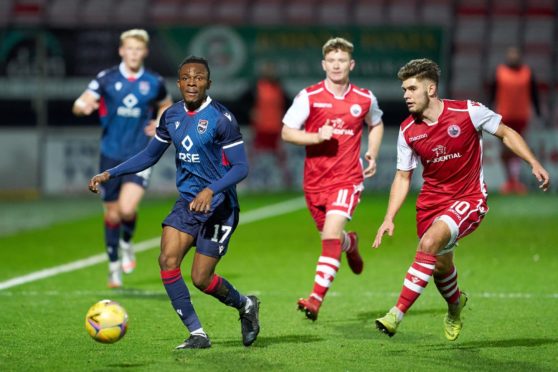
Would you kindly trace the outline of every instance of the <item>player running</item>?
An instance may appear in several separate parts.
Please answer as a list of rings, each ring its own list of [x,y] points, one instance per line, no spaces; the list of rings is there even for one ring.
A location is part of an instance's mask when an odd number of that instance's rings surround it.
[[[376,171],[376,161],[383,133],[382,113],[376,98],[370,90],[360,88],[350,83],[349,75],[356,63],[352,58],[353,44],[342,38],[332,38],[325,43],[322,49],[323,55],[322,67],[326,75],[325,80],[303,90],[296,96],[292,105],[283,118],[282,138],[287,142],[306,147],[306,154],[304,172],[304,191],[307,205],[321,235],[322,251],[318,261],[313,290],[308,298],[301,298],[298,302],[298,307],[309,319],[316,320],[326,294],[340,266],[341,253],[345,250],[350,268],[356,275],[363,271],[363,262],[358,250],[358,235],[354,232],[345,232],[344,228],[360,200],[364,178],[373,176]],[[364,170],[360,157],[361,140],[364,122],[368,130],[368,147],[365,157],[369,163]]]
[[[163,222],[163,228],[159,261],[162,280],[173,307],[191,335],[176,349],[209,348],[211,343],[201,324],[190,299],[189,291],[183,279],[180,267],[183,259],[192,246],[197,246],[191,270],[192,283],[200,290],[216,298],[226,305],[238,309],[240,316],[243,344],[248,347],[255,341],[259,331],[259,301],[256,296],[243,296],[224,278],[215,273],[216,265],[226,253],[230,239],[238,224],[239,208],[235,185],[248,175],[248,166],[242,137],[236,120],[229,110],[205,94],[211,85],[209,65],[205,59],[197,57],[189,57],[180,64],[177,84],[184,100],[174,104],[164,113],[156,130],[155,139],[141,152],[127,161],[92,178],[88,188],[97,193],[98,185],[109,180],[146,169],[156,163],[172,142],[176,148],[177,186],[180,196],[171,212]]]
[[[161,76],[143,67],[143,63],[148,53],[149,36],[145,30],[133,29],[121,33],[119,53],[122,59],[120,65],[102,71],[90,82],[88,87],[74,103],[72,112],[78,116],[90,115],[98,109],[102,128],[100,170],[108,169],[126,160],[144,148],[154,134],[157,121],[151,120],[153,116],[152,107],[156,106],[158,118],[172,103]],[[130,273],[135,269],[136,263],[131,241],[135,231],[138,207],[149,181],[150,168],[142,172],[111,180],[102,186],[101,194],[104,205],[104,219],[105,243],[109,261],[109,273],[108,286],[114,288],[122,286],[122,270],[126,273]],[[122,263],[119,259],[119,248],[121,248]]]
[[[540,183],[540,188],[546,191],[550,185],[549,175],[530,150],[521,136],[502,122],[500,116],[479,103],[471,101],[455,101],[438,98],[438,86],[440,71],[438,65],[427,59],[418,59],[409,62],[399,70],[398,77],[402,82],[403,96],[411,115],[401,124],[398,141],[397,171],[392,185],[387,212],[374,240],[373,248],[379,247],[386,232],[392,237],[394,230],[394,218],[402,205],[410,188],[413,171],[421,160],[424,182],[417,200],[417,232],[420,240],[415,258],[405,277],[403,288],[396,304],[385,316],[375,320],[376,328],[393,337],[404,315],[420,295],[432,277],[437,288],[448,304],[448,311],[444,319],[445,337],[451,341],[457,340],[462,328],[461,313],[467,302],[467,295],[460,291],[457,281],[457,271],[453,262],[453,252],[458,240],[474,231],[488,212],[487,195],[482,166],[482,130],[501,139],[508,148],[531,165],[533,174]]]

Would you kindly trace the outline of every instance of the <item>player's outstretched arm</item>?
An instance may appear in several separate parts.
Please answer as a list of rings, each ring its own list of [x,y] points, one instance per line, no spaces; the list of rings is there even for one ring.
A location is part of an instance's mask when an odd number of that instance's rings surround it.
[[[98,193],[99,192],[99,188],[98,188],[100,184],[105,182],[109,180],[110,178],[110,173],[107,171],[105,171],[92,177],[89,183],[89,190],[94,193]]]
[[[507,147],[515,154],[527,162],[532,168],[532,173],[540,183],[539,188],[546,192],[550,186],[550,178],[549,174],[540,163],[531,150],[521,135],[511,128],[502,123],[501,122],[495,134],[495,136],[501,139],[506,147]]]
[[[372,246],[372,248],[378,248],[381,244],[382,238],[387,232],[389,236],[392,236],[395,228],[393,220],[401,207],[410,189],[412,171],[407,171],[397,170],[391,188],[387,211],[382,224],[378,230]]]
[[[88,116],[99,108],[98,99],[91,91],[87,90],[73,103],[72,112],[77,116]]]
[[[281,136],[284,141],[293,144],[306,146],[309,145],[315,145],[331,139],[333,135],[333,127],[329,123],[329,118],[324,125],[320,128],[318,132],[307,132],[302,129],[297,129],[291,128],[286,125],[283,125]]]
[[[169,146],[170,144],[161,142],[157,140],[152,140],[145,149],[140,152],[133,157],[115,167],[101,173],[95,176],[89,181],[89,190],[97,194],[98,190],[98,186],[102,183],[107,181],[112,178],[118,177],[123,175],[136,173],[146,169],[155,164],[160,158]]]
[[[384,126],[381,120],[379,123],[369,128],[368,141],[368,149],[365,155],[365,159],[368,163],[368,166],[364,170],[364,178],[372,177],[376,172],[377,168],[377,164],[376,160],[378,155],[382,139],[384,130]]]

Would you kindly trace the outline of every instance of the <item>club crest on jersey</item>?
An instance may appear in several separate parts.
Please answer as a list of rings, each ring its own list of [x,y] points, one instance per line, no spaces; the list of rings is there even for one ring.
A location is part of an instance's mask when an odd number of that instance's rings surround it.
[[[357,117],[362,113],[362,109],[360,105],[357,104],[353,104],[350,108],[350,112],[352,116]]]
[[[146,95],[149,93],[150,89],[150,83],[147,81],[140,81],[139,84],[139,90],[141,94]]]
[[[122,88],[122,82],[119,81],[115,83],[115,89],[116,91],[120,91]]]
[[[206,132],[208,124],[208,120],[202,119],[201,118],[198,122],[197,126],[197,130],[199,134],[202,134]]]
[[[461,132],[461,131],[460,127],[456,124],[453,124],[449,126],[447,131],[449,136],[453,138],[455,138],[459,136]]]

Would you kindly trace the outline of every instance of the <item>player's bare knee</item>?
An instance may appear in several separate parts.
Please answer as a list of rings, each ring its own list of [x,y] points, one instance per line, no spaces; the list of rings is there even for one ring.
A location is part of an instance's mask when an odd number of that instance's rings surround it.
[[[120,216],[118,212],[110,210],[111,211],[106,211],[104,215],[105,221],[106,221],[111,224],[114,225],[120,224],[121,222]]]
[[[418,251],[425,253],[432,254],[436,254],[439,250],[439,240],[434,238],[430,235],[426,235],[421,238],[421,239],[419,243]]]
[[[209,286],[211,282],[211,278],[207,275],[205,273],[197,272],[193,270],[192,271],[191,276],[194,286],[201,291],[205,291]]]
[[[168,255],[162,252],[159,256],[159,265],[161,270],[172,270],[176,269],[180,267],[180,259],[176,256],[172,255]]]
[[[136,215],[136,213],[135,209],[131,209],[125,208],[127,209],[121,209],[120,212],[120,218],[125,221],[129,221],[134,219]]]

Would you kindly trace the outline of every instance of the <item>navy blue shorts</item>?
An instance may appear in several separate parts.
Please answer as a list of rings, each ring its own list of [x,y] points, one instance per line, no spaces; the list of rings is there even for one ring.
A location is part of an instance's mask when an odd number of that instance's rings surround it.
[[[194,237],[194,244],[196,247],[196,252],[210,257],[219,258],[226,254],[231,236],[238,224],[239,218],[239,209],[230,207],[226,200],[217,206],[213,211],[206,213],[192,212],[189,207],[189,202],[179,197],[172,210],[162,223],[162,226],[169,226],[188,234]]]
[[[124,183],[129,183],[129,182],[137,184],[145,189],[148,185],[151,172],[151,167],[141,172],[111,179],[100,185],[100,191],[101,197],[104,202],[110,202],[118,200],[121,187]],[[101,154],[100,165],[100,171],[102,172],[116,166],[123,162],[112,159]]]

